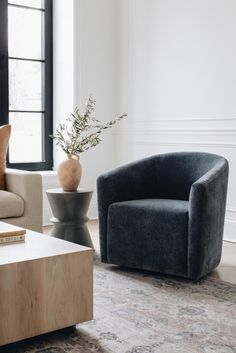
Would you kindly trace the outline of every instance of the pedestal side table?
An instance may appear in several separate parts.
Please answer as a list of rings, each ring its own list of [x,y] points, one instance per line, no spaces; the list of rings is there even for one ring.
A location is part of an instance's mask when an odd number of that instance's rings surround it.
[[[93,191],[80,189],[74,192],[66,192],[59,188],[55,189],[50,189],[46,190],[46,192],[53,215],[51,221],[53,224],[53,228],[51,234],[52,236],[69,241],[85,246],[92,248],[94,248],[89,232],[87,225],[88,220],[87,213],[90,203]]]

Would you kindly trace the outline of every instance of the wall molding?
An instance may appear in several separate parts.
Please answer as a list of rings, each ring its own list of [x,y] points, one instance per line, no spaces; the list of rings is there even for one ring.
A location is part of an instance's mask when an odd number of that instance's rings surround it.
[[[152,134],[165,134],[169,133],[174,134],[183,134],[204,135],[208,134],[214,136],[236,136],[236,117],[232,119],[216,118],[218,119],[191,119],[171,119],[167,120],[163,119],[146,119],[148,120],[141,119],[133,120],[131,116],[125,120],[117,131],[118,134],[137,134],[141,133],[143,134],[147,133]]]
[[[159,121],[162,122],[173,122],[178,121],[176,122],[182,121],[186,122],[187,121],[228,121],[226,120],[232,121],[236,121],[236,115],[228,116],[229,115],[223,116],[213,116],[205,115],[193,116],[189,115],[191,116],[180,117],[176,116],[174,117],[166,116],[168,117],[163,117],[153,116],[147,120],[151,123],[154,122],[154,123]],[[135,123],[146,123],[146,120],[141,117],[136,116],[137,120],[136,118]]]
[[[225,129],[227,128],[221,129],[211,129],[207,128],[203,129],[176,129],[170,128],[160,129],[156,127],[155,128],[146,126],[144,129],[140,127],[138,129],[137,127],[131,128],[131,127],[127,130],[121,133],[122,132],[117,132],[118,135],[141,133],[158,134],[183,134],[202,135],[219,136],[232,135],[232,136],[236,135],[236,129]]]
[[[220,143],[216,142],[212,142],[206,143],[208,142],[202,142],[174,141],[152,141],[148,140],[150,141],[134,141],[132,142],[138,145],[157,145],[172,146],[181,145],[192,146],[212,147],[212,148],[216,147],[236,148],[236,143],[230,143],[224,142]]]
[[[229,222],[230,221],[236,222],[236,209],[232,208],[228,208],[227,206],[226,211],[226,218]]]
[[[236,221],[232,220],[230,220],[226,218],[225,221],[224,231],[224,235],[223,239],[226,241],[235,242],[236,244]]]

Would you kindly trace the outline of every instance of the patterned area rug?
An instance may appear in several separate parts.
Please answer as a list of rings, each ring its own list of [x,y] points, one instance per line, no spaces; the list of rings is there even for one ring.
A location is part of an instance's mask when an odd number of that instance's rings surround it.
[[[97,256],[95,256],[94,281],[94,321],[79,325],[74,329],[60,331],[5,347],[0,348],[0,352],[23,353],[153,353],[172,353],[176,352],[185,353],[236,353],[236,286],[217,280],[206,278],[196,283],[172,277],[166,277],[151,273],[138,272],[101,264]]]

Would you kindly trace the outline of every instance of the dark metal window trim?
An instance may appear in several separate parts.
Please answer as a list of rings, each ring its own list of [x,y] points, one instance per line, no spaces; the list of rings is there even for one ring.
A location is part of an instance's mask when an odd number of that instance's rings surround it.
[[[8,5],[15,6],[14,4],[8,4],[8,0],[1,0],[0,3],[0,126],[9,123],[9,112],[42,113],[44,114],[44,121],[42,121],[44,134],[42,143],[43,147],[43,155],[46,159],[42,162],[22,163],[10,163],[7,156],[7,167],[34,171],[41,170],[49,170],[53,169],[53,142],[49,135],[52,134],[53,128],[53,69],[52,65],[53,61],[53,54],[52,50],[53,44],[53,37],[52,30],[53,26],[52,19],[52,0],[45,0],[45,9],[34,8],[18,5],[16,7],[28,8],[44,12],[45,16],[45,24],[44,28],[45,32],[45,58],[41,60],[31,59],[24,59],[12,57],[8,58]],[[9,110],[9,94],[8,63],[8,59],[22,60],[43,62],[45,66],[44,75],[44,81],[45,85],[44,90],[44,111],[38,111]]]
[[[18,60],[21,61],[25,61],[36,62],[45,63],[45,60],[43,59],[35,59],[27,58],[11,57],[9,55],[8,59]]]
[[[2,0],[0,3],[0,120],[1,124],[7,124],[8,122],[9,97],[8,96],[8,10],[7,6],[8,4],[7,0]]]
[[[45,8],[42,8],[29,6],[16,4],[9,2],[8,4],[9,6],[21,8],[26,9],[35,10],[43,12],[45,11]],[[45,6],[46,8],[46,3]],[[47,3],[47,0],[46,1]]]

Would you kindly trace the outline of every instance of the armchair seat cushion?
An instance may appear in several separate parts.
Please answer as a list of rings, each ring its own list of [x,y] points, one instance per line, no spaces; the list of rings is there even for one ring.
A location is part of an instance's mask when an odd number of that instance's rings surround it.
[[[141,199],[136,200],[117,202],[110,205],[108,211],[108,219],[107,230],[108,234],[107,241],[107,254],[108,262],[129,267],[138,268],[183,276],[187,275],[188,231],[189,202],[187,201],[168,199]]]
[[[24,213],[24,200],[19,196],[18,195],[11,192],[0,190],[0,218],[21,217]]]

